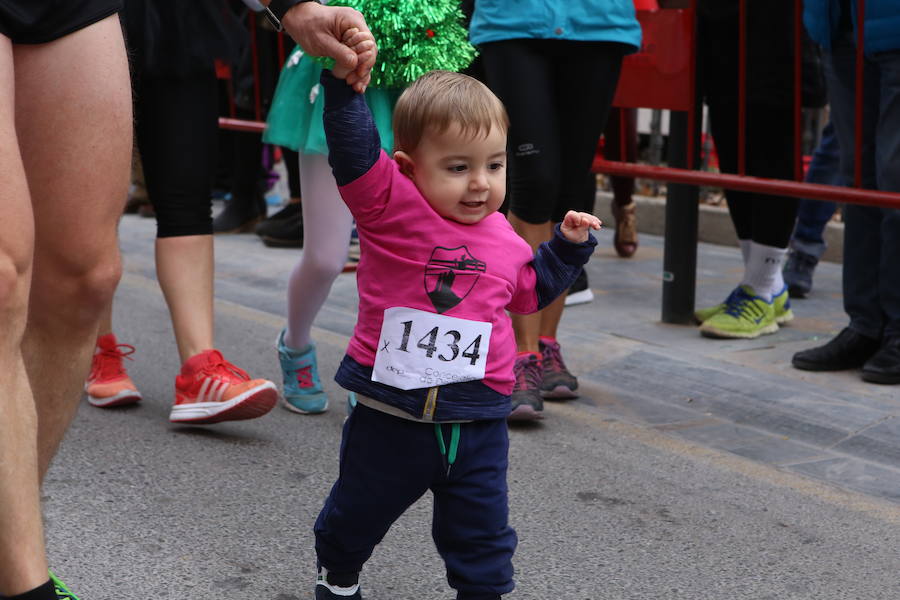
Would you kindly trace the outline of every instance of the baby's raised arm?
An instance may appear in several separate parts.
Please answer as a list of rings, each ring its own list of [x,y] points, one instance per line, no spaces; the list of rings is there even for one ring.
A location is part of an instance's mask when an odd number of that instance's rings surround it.
[[[346,185],[367,173],[377,161],[381,152],[380,138],[370,111],[363,95],[358,93],[343,80],[338,78],[330,70],[323,70],[320,80],[325,95],[324,118],[324,128],[329,150],[329,161],[339,187]]]

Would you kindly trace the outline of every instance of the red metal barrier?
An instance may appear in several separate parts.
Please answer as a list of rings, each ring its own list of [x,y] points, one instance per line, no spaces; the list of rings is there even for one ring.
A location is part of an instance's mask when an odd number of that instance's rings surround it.
[[[642,28],[644,38],[640,52],[625,57],[619,82],[613,102],[614,106],[626,108],[649,108],[679,110],[689,110],[692,105],[691,79],[693,67],[691,45],[694,24],[693,11],[674,9],[673,10],[637,11],[637,16]]]
[[[617,104],[624,108],[666,108],[672,110],[669,137],[669,167],[642,165],[596,159],[594,171],[634,178],[639,177],[670,182],[667,192],[663,262],[662,322],[687,324],[693,321],[696,282],[699,186],[715,186],[734,190],[900,209],[900,193],[861,189],[863,133],[864,36],[865,0],[856,0],[856,90],[854,151],[855,159],[854,188],[810,184],[800,181],[803,173],[802,134],[802,0],[793,0],[794,33],[793,132],[795,137],[794,148],[793,180],[777,180],[746,176],[747,104],[747,0],[738,0],[739,25],[738,76],[738,174],[727,174],[698,171],[693,168],[700,131],[696,121],[701,112],[696,95],[697,43],[696,9],[698,0],[670,0],[682,6],[688,1],[691,11],[691,25],[679,31],[689,31],[689,37],[660,35],[654,24],[662,22],[661,12],[675,15],[672,8],[638,12],[644,34],[644,42],[640,54],[629,57],[623,66],[622,85],[626,88],[617,94]],[[691,57],[688,70],[678,70],[679,77],[658,88],[666,74],[660,67],[667,58],[687,55]],[[674,89],[683,90],[672,97],[664,97]]]
[[[629,177],[641,177],[691,185],[714,186],[729,189],[777,195],[810,198],[835,202],[895,208],[900,208],[900,193],[826,185],[756,177],[645,165],[615,161],[595,161],[595,167],[601,168],[603,173]]]
[[[260,62],[256,24],[257,18],[256,13],[250,12],[247,18],[247,22],[250,38],[251,65],[253,78],[254,120],[240,119],[236,118],[236,109],[234,100],[233,67],[220,61],[216,60],[216,72],[217,78],[227,81],[227,88],[229,107],[229,117],[219,117],[219,128],[236,131],[261,133],[265,131],[266,125],[262,113],[262,99],[260,79]],[[277,32],[277,54],[280,66],[284,64],[286,56],[285,36],[283,32]]]
[[[900,193],[857,190],[802,183],[803,173],[801,104],[802,86],[802,0],[794,0],[795,35],[794,44],[794,182],[746,176],[746,57],[746,22],[747,0],[739,0],[740,25],[739,34],[739,94],[738,175],[695,171],[696,140],[693,135],[687,136],[687,169],[677,169],[604,160],[600,155],[594,162],[593,171],[696,185],[705,185],[755,192],[900,208]],[[665,109],[686,112],[689,132],[696,129],[696,0],[691,0],[691,8],[657,9],[655,0],[637,0],[637,16],[642,27],[644,39],[640,52],[625,57],[622,73],[613,103],[616,107]],[[862,180],[862,142],[864,63],[864,30],[865,0],[857,0],[857,27],[855,141],[855,187],[860,189]],[[247,20],[251,35],[254,82],[254,120],[235,119],[234,99],[230,98],[230,116],[218,119],[221,128],[258,133],[265,130],[261,108],[259,74],[259,56],[256,46],[255,15],[251,13]],[[220,78],[229,79],[229,95],[234,96],[230,81],[232,72],[226,65],[216,65]],[[278,57],[283,64],[285,54],[285,35],[278,33]]]
[[[802,36],[802,0],[794,0],[794,109],[794,182],[746,176],[745,164],[747,75],[746,62],[746,22],[747,0],[739,0],[740,27],[739,34],[739,94],[738,175],[691,170],[694,154],[694,135],[686,136],[688,169],[679,169],[604,160],[601,155],[595,160],[593,170],[602,173],[667,181],[686,184],[712,186],[754,192],[895,208],[900,208],[900,193],[847,188],[803,183],[804,161],[801,150]],[[654,11],[638,11],[638,17],[643,29],[644,41],[640,52],[626,58],[614,105],[625,108],[651,108],[687,111],[689,122],[688,131],[694,131],[693,117],[696,112],[695,76],[696,68],[695,14],[696,0],[692,0],[690,9],[662,9]],[[865,0],[857,0],[856,31],[855,187],[861,189],[862,175],[864,52],[864,32]]]
[[[219,117],[219,128],[237,131],[263,133],[266,127],[266,123],[261,121],[254,121],[225,117]]]

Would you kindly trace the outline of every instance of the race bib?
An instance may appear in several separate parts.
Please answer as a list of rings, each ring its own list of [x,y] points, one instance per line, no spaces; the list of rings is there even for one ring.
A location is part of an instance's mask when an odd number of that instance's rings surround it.
[[[382,328],[373,370],[372,380],[405,390],[424,388],[483,379],[484,377],[492,327],[491,323],[461,319],[404,307],[394,307],[385,310]]]

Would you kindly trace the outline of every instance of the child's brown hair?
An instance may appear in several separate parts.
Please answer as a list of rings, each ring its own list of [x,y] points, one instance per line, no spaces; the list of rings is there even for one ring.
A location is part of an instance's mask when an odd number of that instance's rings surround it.
[[[482,134],[487,135],[493,127],[501,127],[505,132],[509,127],[509,120],[503,104],[484,84],[471,77],[453,72],[436,70],[423,75],[401,94],[394,109],[393,116],[394,149],[409,153],[415,150],[427,130],[432,129],[439,134],[444,132],[454,123],[459,125],[462,135],[474,137]]]

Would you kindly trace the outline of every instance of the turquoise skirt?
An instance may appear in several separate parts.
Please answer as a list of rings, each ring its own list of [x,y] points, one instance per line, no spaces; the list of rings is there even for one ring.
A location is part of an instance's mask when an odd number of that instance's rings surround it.
[[[298,45],[289,56],[281,73],[267,119],[267,128],[263,135],[264,142],[289,148],[303,154],[328,154],[328,149],[323,128],[323,112],[324,100],[319,79],[322,68],[318,62],[307,56]],[[390,154],[393,149],[393,135],[391,121],[393,108],[402,90],[368,88],[365,97],[380,135],[382,148]]]

